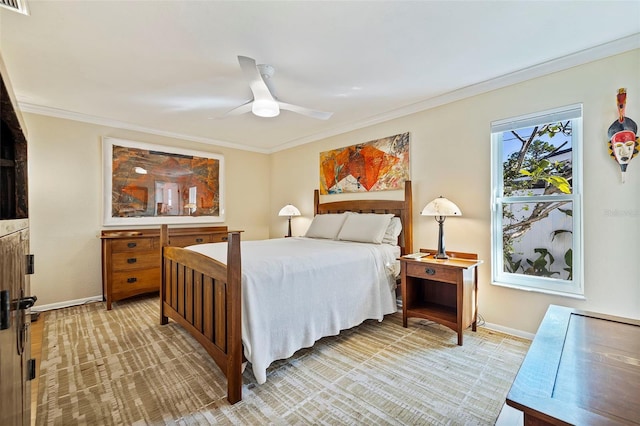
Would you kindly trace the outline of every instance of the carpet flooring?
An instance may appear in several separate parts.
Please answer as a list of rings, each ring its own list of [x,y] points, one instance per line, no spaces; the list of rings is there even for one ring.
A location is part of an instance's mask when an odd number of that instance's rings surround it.
[[[159,298],[147,297],[118,302],[110,312],[103,303],[95,303],[48,312],[44,326],[36,424],[41,425],[163,425],[307,425],[491,425],[495,423],[513,379],[529,347],[529,341],[479,327],[477,332],[465,331],[463,347],[457,346],[455,332],[432,322],[410,319],[409,328],[403,328],[401,313],[389,315],[381,322],[371,320],[338,335],[321,339],[313,347],[298,351],[289,359],[274,362],[269,369],[267,383],[257,386],[249,365],[244,373],[243,401],[231,406],[226,399],[226,381],[208,355],[194,339],[173,322],[159,326]]]

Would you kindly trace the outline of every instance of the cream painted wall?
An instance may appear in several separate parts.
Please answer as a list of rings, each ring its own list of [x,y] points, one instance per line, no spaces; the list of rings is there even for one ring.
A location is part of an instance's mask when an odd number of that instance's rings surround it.
[[[231,229],[244,229],[243,239],[267,239],[269,232],[268,209],[269,203],[269,189],[268,180],[270,163],[268,155],[243,151],[67,120],[24,113],[29,136],[29,186],[31,249],[35,256],[35,273],[31,279],[32,292],[38,296],[37,307],[102,295],[100,233],[102,228],[102,137],[106,136],[224,154],[226,169],[226,225]]]
[[[441,194],[455,201],[462,209],[464,217],[448,220],[446,224],[447,249],[477,252],[485,262],[480,269],[479,311],[487,322],[500,327],[534,333],[549,303],[640,319],[640,272],[637,259],[640,252],[640,158],[630,162],[626,184],[620,184],[618,166],[607,154],[606,130],[616,117],[615,94],[619,87],[628,87],[627,115],[640,123],[640,49],[401,118],[270,155],[259,154],[33,114],[24,113],[29,135],[29,164],[31,247],[36,256],[36,273],[30,281],[39,306],[101,295],[100,257],[101,203],[101,137],[106,136],[220,153],[226,156],[227,226],[245,230],[244,239],[279,238],[286,232],[287,222],[276,214],[284,204],[293,203],[304,215],[293,219],[293,234],[304,234],[312,217],[314,189],[318,187],[318,152],[408,131],[411,135],[411,173],[414,191],[414,249],[436,246],[437,226],[434,220],[419,215],[420,209],[433,198]],[[490,148],[489,128],[491,121],[580,102],[584,104],[584,149],[585,301],[504,288],[490,285]],[[401,191],[374,194],[382,198],[401,198]],[[337,200],[347,196],[326,196]]]
[[[300,209],[303,216],[293,219],[293,235],[301,235],[306,231],[313,214],[313,189],[318,188],[319,152],[408,131],[411,135],[411,174],[414,198],[414,249],[437,246],[437,226],[434,220],[418,215],[428,201],[440,195],[446,196],[460,206],[464,217],[448,220],[445,225],[446,247],[451,250],[477,252],[485,262],[479,269],[479,311],[487,323],[502,328],[534,333],[549,304],[555,304],[639,319],[640,317],[640,156],[630,163],[624,185],[620,181],[619,166],[607,153],[607,129],[616,118],[616,94],[619,87],[628,89],[627,116],[640,123],[640,49],[525,82],[363,129],[276,153],[271,156],[271,237],[280,237],[286,230],[286,219],[275,216],[282,206],[290,201]],[[584,112],[584,174],[583,206],[584,216],[584,280],[585,296],[584,300],[498,287],[490,283],[490,178],[490,122],[497,120],[563,106],[583,102]],[[402,193],[394,192],[373,194],[377,197],[401,198]],[[347,198],[343,195],[323,198]]]

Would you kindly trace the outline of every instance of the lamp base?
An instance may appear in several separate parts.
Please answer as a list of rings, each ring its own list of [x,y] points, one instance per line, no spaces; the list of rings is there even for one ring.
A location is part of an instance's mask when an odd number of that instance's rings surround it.
[[[439,216],[435,218],[439,225],[438,246],[438,252],[434,256],[435,259],[447,259],[449,258],[446,253],[445,250],[444,235],[443,226],[446,216]]]

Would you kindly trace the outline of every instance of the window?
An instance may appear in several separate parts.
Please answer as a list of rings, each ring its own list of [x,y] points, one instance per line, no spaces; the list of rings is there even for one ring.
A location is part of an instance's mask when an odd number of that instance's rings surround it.
[[[575,105],[555,110],[493,122],[491,126],[492,146],[492,283],[522,289],[577,296],[583,295],[582,279],[581,156],[582,105]]]

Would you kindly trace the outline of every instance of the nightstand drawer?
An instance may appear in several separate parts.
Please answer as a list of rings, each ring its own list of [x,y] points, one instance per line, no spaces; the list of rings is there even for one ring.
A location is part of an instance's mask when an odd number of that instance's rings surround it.
[[[147,251],[155,249],[158,249],[158,238],[132,238],[130,239],[125,239],[115,240],[111,242],[111,249],[113,253],[120,252]]]
[[[407,274],[408,276],[444,282],[455,283],[457,282],[458,272],[453,269],[431,263],[425,263],[423,264],[415,262],[407,262]]]
[[[112,253],[112,267],[114,272],[150,268],[159,268],[161,263],[161,257],[159,250],[149,251],[125,253]]]

